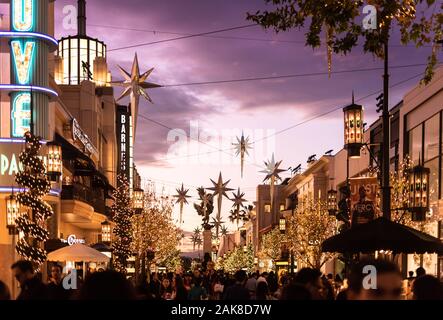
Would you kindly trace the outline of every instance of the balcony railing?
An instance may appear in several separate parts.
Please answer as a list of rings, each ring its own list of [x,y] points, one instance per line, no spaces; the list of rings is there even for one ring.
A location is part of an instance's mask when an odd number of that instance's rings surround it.
[[[75,184],[70,185],[63,185],[61,195],[61,200],[75,200],[84,202],[94,207],[94,211],[99,213],[106,214],[108,210],[106,208],[104,197],[97,195],[97,190],[88,187],[81,184]]]

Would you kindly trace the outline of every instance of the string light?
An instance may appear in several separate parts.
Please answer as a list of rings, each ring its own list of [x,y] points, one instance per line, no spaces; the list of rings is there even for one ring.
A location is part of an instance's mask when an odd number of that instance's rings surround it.
[[[15,181],[20,185],[25,187],[25,191],[17,193],[17,200],[21,206],[27,209],[27,212],[20,215],[16,220],[17,229],[24,235],[18,242],[16,246],[16,252],[25,259],[33,262],[40,266],[46,259],[47,254],[45,250],[41,248],[42,244],[49,239],[49,233],[45,226],[45,221],[53,215],[52,207],[42,199],[50,190],[51,185],[45,173],[46,170],[43,161],[37,156],[41,147],[40,138],[35,136],[28,131],[25,135],[25,141],[26,145],[25,150],[18,156],[23,168],[16,174]]]

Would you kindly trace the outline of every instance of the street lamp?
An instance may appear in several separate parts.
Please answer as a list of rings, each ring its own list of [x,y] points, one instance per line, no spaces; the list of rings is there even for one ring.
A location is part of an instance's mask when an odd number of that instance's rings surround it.
[[[62,151],[61,146],[55,143],[51,142],[47,144],[47,174],[53,181],[62,174]]]
[[[337,191],[331,188],[327,193],[327,206],[329,214],[329,215],[334,216],[336,215],[337,211]]]
[[[281,234],[285,234],[286,230],[286,219],[282,216],[281,218],[280,216],[279,223],[279,229]]]
[[[409,204],[408,208],[412,215],[412,221],[425,221],[426,217],[426,213],[429,209],[429,185],[430,169],[425,167],[421,165],[419,160],[419,164],[411,169],[409,173]]]
[[[19,215],[20,205],[16,197],[12,194],[7,198],[6,203],[7,211],[6,209],[7,219],[7,227],[9,230],[10,234],[15,234],[16,232],[16,222],[15,222]]]
[[[111,241],[111,225],[108,220],[103,221],[101,224],[102,229],[101,227],[102,233],[101,231],[102,237],[102,242],[105,243],[110,243]]]
[[[360,150],[364,143],[363,138],[363,107],[354,103],[353,100],[352,104],[343,108],[344,116],[344,147],[348,152],[348,156],[351,158],[356,158],[360,157]]]
[[[144,190],[140,189],[134,189],[133,194],[133,207],[136,211],[136,213],[140,213],[144,206]]]

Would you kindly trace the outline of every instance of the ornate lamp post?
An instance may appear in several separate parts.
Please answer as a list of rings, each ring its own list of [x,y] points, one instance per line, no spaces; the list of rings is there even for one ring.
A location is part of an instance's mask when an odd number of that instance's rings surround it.
[[[6,215],[7,227],[9,231],[10,234],[12,235],[17,233],[16,224],[15,220],[17,219],[19,215],[20,205],[18,201],[14,195],[12,194],[7,198],[6,203]]]
[[[409,204],[408,208],[412,215],[412,221],[425,221],[426,217],[426,213],[429,209],[429,185],[430,169],[425,167],[419,163],[419,164],[411,169],[409,173]]]
[[[107,220],[105,220],[105,221],[101,223],[101,228],[102,242],[108,244],[111,242],[111,225],[109,221]]]
[[[331,188],[327,193],[327,206],[329,214],[329,215],[334,216],[336,215],[337,211],[337,191]]]
[[[281,216],[279,220],[279,229],[281,234],[285,234],[286,232],[286,221],[285,217]]]
[[[53,182],[54,181],[62,174],[62,151],[61,146],[55,143],[51,142],[46,144],[48,149],[47,154],[47,174],[50,178]]]
[[[364,143],[363,138],[363,107],[354,103],[354,98],[352,104],[348,106],[343,109],[344,115],[344,147],[347,149],[349,158],[355,158],[360,157],[360,150]]]
[[[133,194],[133,207],[138,215],[142,210],[144,206],[144,190],[142,189],[134,189]]]

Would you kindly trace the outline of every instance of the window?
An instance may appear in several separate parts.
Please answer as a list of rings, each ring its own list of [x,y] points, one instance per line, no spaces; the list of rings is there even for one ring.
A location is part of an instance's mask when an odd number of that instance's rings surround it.
[[[430,204],[435,203],[438,199],[439,181],[439,173],[438,175],[439,167],[439,160],[440,159],[436,158],[435,159],[424,163],[424,166],[430,169],[430,178],[429,185],[430,197],[429,195],[430,200]]]
[[[440,124],[439,113],[430,119],[425,122],[424,151],[424,161],[431,160],[439,155],[439,130]]]
[[[264,212],[266,213],[270,213],[271,211],[271,205],[270,204],[266,204],[264,207]]]
[[[422,157],[422,127],[421,125],[409,131],[409,155],[411,159],[412,160],[413,160],[415,164],[418,164],[419,157]]]

